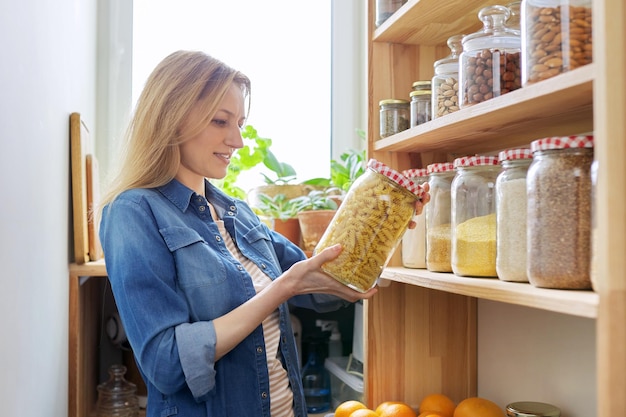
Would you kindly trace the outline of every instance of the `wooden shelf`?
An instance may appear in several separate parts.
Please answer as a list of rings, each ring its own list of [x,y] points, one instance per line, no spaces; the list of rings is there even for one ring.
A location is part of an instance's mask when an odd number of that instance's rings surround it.
[[[591,318],[597,317],[599,299],[597,294],[592,291],[559,290],[538,288],[526,283],[507,282],[494,278],[459,277],[450,273],[437,273],[422,269],[411,269],[400,267],[388,267],[383,272],[381,278],[389,280],[452,293],[529,307],[577,316]]]

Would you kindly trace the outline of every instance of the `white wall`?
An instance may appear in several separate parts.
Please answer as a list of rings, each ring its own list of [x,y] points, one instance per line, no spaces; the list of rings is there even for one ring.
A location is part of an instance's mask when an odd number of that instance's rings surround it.
[[[39,0],[15,1],[1,0],[0,8],[0,180],[0,329],[2,333],[0,345],[0,399],[3,414],[22,417],[67,416],[68,334],[68,275],[70,219],[69,172],[69,114],[78,110],[93,131],[95,126],[96,50],[96,0]]]

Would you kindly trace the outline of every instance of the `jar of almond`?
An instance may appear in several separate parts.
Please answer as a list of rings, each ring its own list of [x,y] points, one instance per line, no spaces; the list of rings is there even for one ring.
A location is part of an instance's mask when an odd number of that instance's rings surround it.
[[[592,0],[523,0],[522,5],[522,49],[524,53],[523,57],[522,80],[523,85],[532,84],[585,65],[592,62],[593,45],[592,40]]]
[[[447,44],[451,52],[448,56],[439,60],[434,63],[434,71],[435,75],[432,79],[432,119],[434,119],[459,110],[458,96],[459,84],[459,57],[462,51],[462,45],[461,41],[464,35],[455,35],[447,39]]]

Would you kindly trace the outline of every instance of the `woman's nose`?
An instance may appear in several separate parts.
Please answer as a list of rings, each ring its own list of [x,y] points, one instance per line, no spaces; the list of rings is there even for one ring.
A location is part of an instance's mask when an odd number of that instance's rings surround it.
[[[233,148],[238,149],[242,148],[244,146],[243,139],[241,132],[241,129],[237,128],[233,130],[233,133],[228,136],[228,142],[227,144]]]

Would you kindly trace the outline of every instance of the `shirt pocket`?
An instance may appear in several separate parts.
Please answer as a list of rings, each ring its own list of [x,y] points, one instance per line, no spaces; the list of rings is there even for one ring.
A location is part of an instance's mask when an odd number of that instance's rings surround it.
[[[160,229],[160,233],[174,258],[177,272],[178,281],[181,288],[188,288],[217,285],[225,281],[227,277],[226,269],[220,256],[218,251],[210,247],[208,243],[195,230],[184,227],[177,226]]]
[[[278,260],[275,253],[270,237],[263,226],[259,224],[246,232],[242,237],[248,246],[258,253],[263,259],[272,261],[278,264]]]

